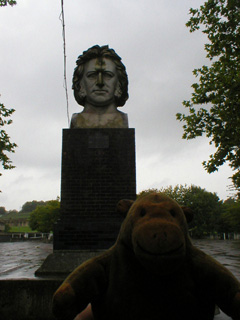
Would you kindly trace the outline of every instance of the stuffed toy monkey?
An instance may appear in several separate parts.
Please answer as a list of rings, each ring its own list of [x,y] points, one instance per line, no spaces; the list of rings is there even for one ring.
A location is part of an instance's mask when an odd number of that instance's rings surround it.
[[[71,320],[91,303],[94,320],[212,320],[214,316],[215,305],[234,320],[240,320],[240,284],[230,271],[208,255],[192,245],[188,231],[187,223],[191,220],[193,215],[190,209],[180,206],[166,195],[159,193],[151,193],[134,201],[122,200],[118,203],[117,211],[127,216],[123,222],[115,245],[102,254],[85,262],[71,273],[56,292],[53,299],[53,313],[58,319]]]

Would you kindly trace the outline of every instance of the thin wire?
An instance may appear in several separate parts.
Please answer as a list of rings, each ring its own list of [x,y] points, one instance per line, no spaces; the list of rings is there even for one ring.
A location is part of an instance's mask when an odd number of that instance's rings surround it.
[[[67,106],[67,111],[68,127],[70,123],[69,112],[69,108],[68,93],[67,84],[66,69],[67,71],[66,64],[66,45],[65,28],[64,11],[64,7],[63,0],[61,0],[61,13],[59,18],[62,23],[62,29],[63,45],[64,63],[64,79],[63,86],[65,89],[66,100]]]

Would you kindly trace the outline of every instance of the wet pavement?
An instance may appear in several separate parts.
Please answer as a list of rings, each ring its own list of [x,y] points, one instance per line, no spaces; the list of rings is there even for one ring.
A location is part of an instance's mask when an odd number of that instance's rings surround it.
[[[0,280],[4,279],[35,278],[34,273],[48,255],[53,252],[53,248],[52,243],[45,243],[40,241],[34,240],[29,241],[9,242],[0,242],[0,255],[1,259],[0,270]]]
[[[236,276],[239,281],[240,281],[240,240],[205,240],[194,240],[193,242],[198,248],[202,250],[206,253],[210,255],[227,268]]]
[[[47,256],[53,251],[51,243],[46,243],[36,240],[32,241],[11,242],[0,242],[0,255],[1,259],[0,270],[0,280],[4,279],[35,278],[34,273],[42,263]],[[194,244],[200,249],[209,254],[225,266],[240,280],[240,240],[233,241],[213,240],[193,240]],[[221,313],[215,317],[214,320],[225,320],[232,319]]]

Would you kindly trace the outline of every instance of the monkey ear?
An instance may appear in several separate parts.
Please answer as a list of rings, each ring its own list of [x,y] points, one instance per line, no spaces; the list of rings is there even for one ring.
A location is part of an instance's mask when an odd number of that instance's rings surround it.
[[[123,199],[118,202],[116,210],[117,212],[118,213],[124,217],[126,217],[127,214],[130,208],[134,202],[135,201],[131,200]]]
[[[183,206],[181,207],[185,215],[187,222],[188,223],[189,223],[193,220],[194,216],[194,212],[188,207]]]

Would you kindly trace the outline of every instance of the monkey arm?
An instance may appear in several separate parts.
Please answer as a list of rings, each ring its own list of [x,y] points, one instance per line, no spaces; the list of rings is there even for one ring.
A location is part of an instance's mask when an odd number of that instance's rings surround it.
[[[105,262],[106,258],[97,257],[90,260],[84,263],[74,270],[66,279],[63,283],[58,289],[55,293],[53,299],[53,313],[58,319],[71,320],[79,313],[84,310],[87,306],[92,300],[103,292],[106,287],[107,283],[107,278],[105,272]]]
[[[235,320],[240,320],[240,283],[234,275],[230,271],[217,261],[215,259],[201,251],[196,248],[194,248],[193,260],[194,264],[194,268],[199,278],[199,281],[205,282],[212,283],[215,295],[215,299],[216,303],[222,311],[231,317]]]

